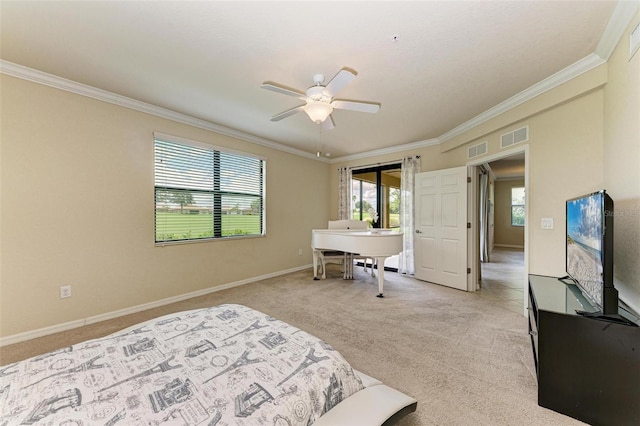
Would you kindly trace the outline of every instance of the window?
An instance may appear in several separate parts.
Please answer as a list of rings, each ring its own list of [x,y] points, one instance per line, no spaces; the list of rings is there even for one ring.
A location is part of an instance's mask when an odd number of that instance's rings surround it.
[[[352,219],[363,221],[373,222],[371,215],[371,211],[376,210],[377,202],[376,184],[374,183],[359,179],[352,179],[352,198],[353,204],[352,215]]]
[[[265,234],[265,210],[264,187],[266,163],[264,159],[191,141],[178,140],[174,138],[156,134],[154,143],[155,151],[155,243],[201,240],[245,236],[259,236]]]
[[[511,226],[525,226],[525,192],[524,187],[512,187],[511,190]]]
[[[388,164],[381,166],[373,166],[352,171],[352,210],[351,219],[369,221],[374,228],[399,228],[400,196],[400,164]],[[373,221],[372,214],[377,216],[377,220]]]

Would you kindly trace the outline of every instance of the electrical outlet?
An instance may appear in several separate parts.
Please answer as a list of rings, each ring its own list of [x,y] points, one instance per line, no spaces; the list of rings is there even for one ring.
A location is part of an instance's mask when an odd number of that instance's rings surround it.
[[[65,286],[61,286],[60,289],[60,298],[67,298],[71,297],[71,286],[69,285]]]
[[[303,252],[301,248],[298,250],[298,255],[301,256],[303,255]]]

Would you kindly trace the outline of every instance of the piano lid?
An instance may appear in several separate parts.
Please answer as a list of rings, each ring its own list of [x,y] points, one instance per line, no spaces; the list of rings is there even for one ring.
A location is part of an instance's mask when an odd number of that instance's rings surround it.
[[[318,230],[312,230],[312,248],[316,249],[333,250],[337,250],[371,256],[392,256],[398,254],[402,251],[402,243],[403,233],[390,229],[356,230],[336,230],[320,229]]]

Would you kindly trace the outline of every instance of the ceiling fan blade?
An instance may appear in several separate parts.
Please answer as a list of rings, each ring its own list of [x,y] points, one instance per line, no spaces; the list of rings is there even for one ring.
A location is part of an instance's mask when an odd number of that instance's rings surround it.
[[[373,102],[352,101],[342,100],[334,100],[331,104],[334,109],[341,109],[361,112],[372,113],[376,113],[380,108],[380,104]]]
[[[290,96],[296,97],[301,99],[305,99],[306,97],[305,93],[299,90],[291,88],[275,83],[269,81],[262,83],[261,88],[283,94]]]
[[[329,82],[324,89],[324,93],[332,98],[340,91],[345,87],[356,77],[357,73],[356,71],[345,67],[338,72]]]
[[[331,115],[329,115],[323,122],[319,124],[320,128],[322,131],[326,131],[331,130],[335,128],[335,123]]]
[[[295,107],[282,112],[270,118],[271,121],[279,121],[303,110],[305,106],[306,105],[302,105]]]

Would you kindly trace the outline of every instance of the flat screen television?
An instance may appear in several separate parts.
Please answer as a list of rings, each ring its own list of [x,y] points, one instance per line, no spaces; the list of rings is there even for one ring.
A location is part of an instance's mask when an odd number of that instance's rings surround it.
[[[618,293],[613,284],[613,233],[614,203],[605,190],[566,200],[566,271],[569,276],[580,288],[588,300],[604,315],[618,315]]]

